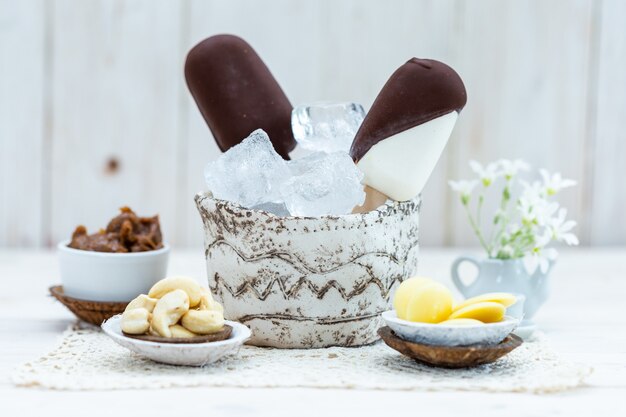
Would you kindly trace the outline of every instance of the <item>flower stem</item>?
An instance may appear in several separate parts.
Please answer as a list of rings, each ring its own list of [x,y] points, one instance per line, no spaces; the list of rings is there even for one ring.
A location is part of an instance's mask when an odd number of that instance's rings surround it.
[[[490,238],[490,242],[492,249],[502,245],[500,241],[510,221],[510,219],[507,213],[508,202],[510,201],[510,179],[507,179],[503,190],[501,199],[499,213],[496,215],[499,216],[498,221],[499,225],[497,226],[499,229],[493,237],[493,229],[492,231],[492,235]]]
[[[477,212],[476,217],[477,217],[476,221],[479,228],[480,228],[481,224],[481,210],[483,205],[484,199],[484,194],[480,193],[482,194],[479,197],[479,198],[477,206]]]
[[[475,221],[467,204],[464,204],[465,209],[471,226],[474,232],[478,238],[481,245],[485,250],[487,253],[488,257],[491,257],[491,251],[490,247],[486,243],[481,231],[480,230]]]

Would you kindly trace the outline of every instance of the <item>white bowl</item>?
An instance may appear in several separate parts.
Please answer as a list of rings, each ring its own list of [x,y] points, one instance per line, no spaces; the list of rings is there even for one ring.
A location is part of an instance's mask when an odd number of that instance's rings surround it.
[[[484,345],[496,345],[506,338],[519,324],[519,319],[508,316],[501,322],[470,325],[449,325],[412,322],[400,319],[397,316],[395,310],[391,310],[382,313],[382,317],[390,328],[401,338],[416,343],[443,346],[467,346],[479,344]]]
[[[233,328],[232,333],[229,339],[215,342],[182,344],[172,343],[162,343],[135,339],[124,335],[120,326],[121,315],[117,315],[104,322],[101,326],[104,332],[118,344],[138,354],[154,361],[173,365],[202,366],[215,362],[229,354],[237,352],[243,343],[251,337],[251,332],[249,328],[242,324],[230,321],[224,322]]]
[[[58,253],[63,290],[66,295],[80,299],[94,301],[126,302],[131,300],[141,293],[147,293],[154,283],[166,277],[170,247],[165,244],[163,248],[151,251],[128,253],[107,253],[74,249],[67,246],[71,241],[67,240],[58,244]]]

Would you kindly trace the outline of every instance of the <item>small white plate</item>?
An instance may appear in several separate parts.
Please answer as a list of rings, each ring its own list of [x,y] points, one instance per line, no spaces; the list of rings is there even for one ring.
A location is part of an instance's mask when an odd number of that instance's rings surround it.
[[[395,310],[391,310],[382,313],[382,317],[390,328],[402,339],[416,343],[440,346],[468,346],[480,344],[483,345],[496,345],[506,338],[519,324],[519,319],[508,316],[501,322],[472,325],[448,325],[412,322],[397,318]]]
[[[230,338],[222,341],[203,343],[176,344],[147,341],[131,338],[124,335],[120,325],[121,315],[115,315],[101,325],[103,331],[117,343],[122,346],[138,354],[154,361],[173,365],[202,366],[215,362],[229,354],[237,352],[243,343],[251,337],[251,330],[241,323],[230,321],[224,322],[233,328]]]

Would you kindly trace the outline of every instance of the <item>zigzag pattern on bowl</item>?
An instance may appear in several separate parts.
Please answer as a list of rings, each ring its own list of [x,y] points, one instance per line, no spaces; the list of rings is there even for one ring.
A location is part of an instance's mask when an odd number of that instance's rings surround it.
[[[349,301],[354,297],[361,294],[371,285],[375,285],[380,289],[381,297],[385,298],[389,293],[396,282],[400,282],[400,278],[394,278],[388,287],[385,287],[383,283],[377,278],[372,278],[356,286],[350,291],[347,290],[334,280],[328,281],[323,287],[318,287],[305,277],[300,278],[297,283],[289,288],[286,288],[284,283],[278,278],[272,279],[264,290],[260,291],[253,287],[249,282],[245,282],[235,289],[229,286],[218,273],[214,278],[216,285],[212,287],[212,291],[217,292],[220,286],[230,293],[233,297],[237,298],[246,293],[251,292],[260,300],[264,301],[272,292],[274,285],[277,284],[282,294],[286,298],[291,298],[298,294],[301,288],[308,288],[318,299],[322,299],[331,288],[335,288],[341,295],[344,300]]]
[[[238,298],[247,293],[251,292],[260,300],[265,300],[273,291],[275,284],[285,299],[294,298],[302,288],[308,288],[318,299],[322,299],[331,288],[336,289],[345,301],[349,301],[354,297],[363,293],[371,285],[377,286],[382,298],[387,298],[395,283],[402,281],[400,273],[384,282],[373,274],[370,264],[366,262],[358,262],[369,256],[385,257],[402,269],[412,250],[419,248],[416,242],[401,260],[392,254],[381,252],[372,252],[361,254],[340,265],[324,270],[317,270],[293,254],[286,252],[265,253],[260,255],[248,257],[244,255],[231,243],[223,239],[218,239],[208,245],[205,254],[208,260],[211,256],[213,247],[225,246],[231,249],[239,258],[242,262],[249,263],[261,262],[265,260],[280,261],[297,272],[306,275],[299,278],[295,284],[287,286],[284,280],[278,277],[272,278],[262,290],[257,289],[250,281],[245,281],[236,287],[230,286],[223,277],[216,272],[213,277],[215,284],[211,289],[215,293],[219,292],[220,287],[226,290],[231,296]],[[309,274],[324,275],[337,271],[350,266],[359,266],[365,270],[370,279],[363,281],[356,281],[352,289],[347,289],[335,280],[326,281],[324,285],[318,286],[306,276]]]
[[[208,244],[205,250],[205,257],[210,257],[212,248],[219,245],[225,245],[229,247],[245,262],[256,262],[261,260],[278,258],[289,263],[292,266],[301,272],[305,272],[317,274],[323,274],[337,270],[350,263],[354,263],[361,258],[368,255],[372,255],[386,257],[395,263],[400,265],[404,263],[409,256],[410,250],[400,259],[389,253],[380,251],[376,252],[367,252],[354,257],[347,262],[326,270],[317,270],[310,266],[303,260],[291,253],[282,251],[274,251],[266,252],[260,255],[246,256],[231,243],[223,239],[218,239]],[[416,241],[412,243],[411,249],[417,246],[418,242]]]

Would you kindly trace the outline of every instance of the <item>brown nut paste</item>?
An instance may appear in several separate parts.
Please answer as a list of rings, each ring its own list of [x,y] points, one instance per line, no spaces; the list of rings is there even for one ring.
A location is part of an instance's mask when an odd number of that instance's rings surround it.
[[[72,236],[71,242],[68,246],[75,249],[102,252],[112,252],[121,253],[149,251],[159,249],[163,247],[161,230],[158,215],[151,217],[139,217],[128,207],[121,207],[120,214],[111,220],[105,229],[100,229],[99,232],[89,235],[86,228],[82,225],[77,227]]]

